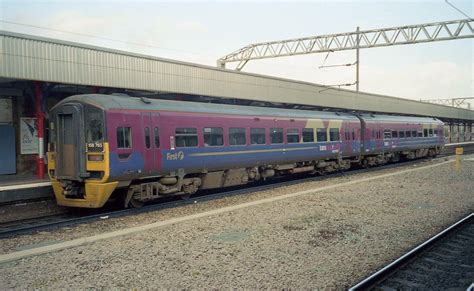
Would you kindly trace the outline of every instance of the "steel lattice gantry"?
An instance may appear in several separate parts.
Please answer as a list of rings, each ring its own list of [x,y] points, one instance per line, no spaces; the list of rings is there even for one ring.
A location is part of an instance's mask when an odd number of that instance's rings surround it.
[[[235,70],[241,70],[249,60],[251,60],[309,54],[314,53],[350,50],[360,48],[369,48],[421,43],[467,38],[474,37],[474,19],[459,20],[386,28],[332,34],[267,42],[252,44],[248,45],[217,60],[217,66],[224,69],[226,63],[235,62],[239,62]]]
[[[428,100],[430,99],[424,100],[419,100],[422,102],[437,104],[455,107],[458,108],[464,108],[471,109],[471,105],[468,100],[474,100],[474,97],[462,97],[460,98],[440,99],[436,99]]]

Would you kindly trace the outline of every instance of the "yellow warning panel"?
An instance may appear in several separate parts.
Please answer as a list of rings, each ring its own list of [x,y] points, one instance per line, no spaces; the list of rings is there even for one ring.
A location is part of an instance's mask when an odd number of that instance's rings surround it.
[[[458,155],[463,155],[463,148],[461,147],[459,147],[455,149],[455,154]]]

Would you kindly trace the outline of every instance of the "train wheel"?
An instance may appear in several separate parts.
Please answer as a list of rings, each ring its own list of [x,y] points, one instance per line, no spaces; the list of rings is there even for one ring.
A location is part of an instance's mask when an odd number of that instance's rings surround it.
[[[136,199],[132,198],[129,203],[129,207],[132,208],[139,208],[143,207],[145,203],[142,201],[140,201]]]
[[[126,194],[124,201],[124,207],[127,208],[138,208],[143,207],[144,203],[145,202],[140,201],[134,197],[140,193],[138,193],[139,189],[139,186],[137,185],[133,185],[131,186],[130,186]]]
[[[184,200],[188,200],[191,196],[191,194],[184,194],[179,196],[180,198],[180,199]]]

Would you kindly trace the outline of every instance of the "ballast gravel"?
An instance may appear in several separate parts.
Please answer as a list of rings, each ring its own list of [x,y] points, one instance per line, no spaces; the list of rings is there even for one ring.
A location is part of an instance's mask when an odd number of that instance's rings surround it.
[[[43,288],[47,289],[100,287],[145,288],[161,287],[168,288],[346,288],[381,267],[462,217],[474,211],[474,161],[462,161],[459,171],[455,170],[452,163],[388,177],[258,205],[167,226],[132,235],[115,238],[43,255],[31,257],[0,265],[0,289]],[[191,214],[251,200],[290,193],[358,179],[362,176],[381,174],[373,173],[343,177],[279,188],[246,197],[233,197],[131,217],[118,219],[52,232],[21,237],[2,241],[2,253],[92,234]]]
[[[395,167],[384,168],[380,167],[371,168],[369,172],[362,172],[356,171],[344,172],[342,176],[329,175],[322,177],[316,177],[317,180],[312,182],[300,183],[290,186],[283,186],[264,191],[256,191],[236,196],[230,196],[214,200],[206,201],[179,207],[173,207],[157,211],[119,218],[110,219],[104,216],[102,220],[86,224],[69,227],[64,227],[58,230],[50,231],[42,231],[33,235],[26,235],[9,239],[4,239],[0,245],[0,254],[16,251],[78,238],[100,234],[102,233],[145,224],[193,214],[238,204],[255,201],[288,193],[292,193],[309,189],[319,188],[344,182],[348,182],[365,178],[414,168],[442,162],[446,159],[436,159],[434,160],[420,160],[413,164],[405,164],[391,165]]]

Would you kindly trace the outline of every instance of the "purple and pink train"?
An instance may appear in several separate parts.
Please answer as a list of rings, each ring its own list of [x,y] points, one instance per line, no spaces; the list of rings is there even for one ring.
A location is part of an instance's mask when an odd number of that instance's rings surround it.
[[[96,208],[101,207],[112,198],[123,199],[125,207],[139,207],[148,201],[171,195],[189,196],[199,190],[240,185],[277,176],[306,172],[319,174],[348,169],[355,165],[364,167],[380,165],[402,159],[411,159],[438,155],[444,146],[443,123],[435,118],[427,118],[370,114],[355,114],[320,111],[295,110],[174,101],[93,94],[72,96],[65,99],[53,108],[50,115],[48,154],[48,170],[58,204],[66,206]]]

